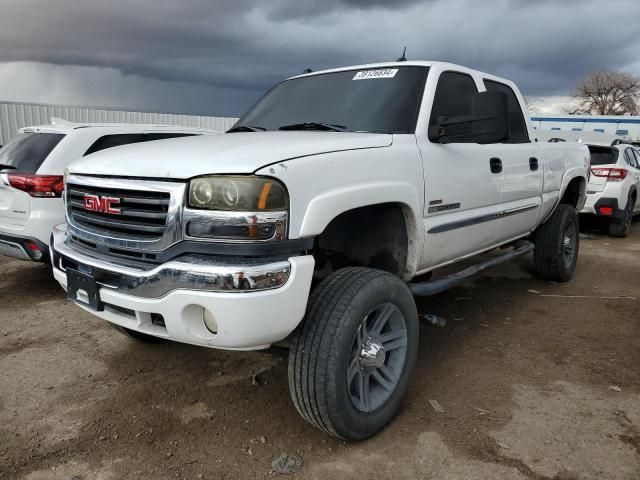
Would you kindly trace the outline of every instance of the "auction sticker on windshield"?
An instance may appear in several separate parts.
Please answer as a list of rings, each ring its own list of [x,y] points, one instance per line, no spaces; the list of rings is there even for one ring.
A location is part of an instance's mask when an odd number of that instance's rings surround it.
[[[374,79],[383,78],[392,78],[397,74],[398,69],[375,69],[377,70],[372,70],[358,71],[355,75],[352,80]]]

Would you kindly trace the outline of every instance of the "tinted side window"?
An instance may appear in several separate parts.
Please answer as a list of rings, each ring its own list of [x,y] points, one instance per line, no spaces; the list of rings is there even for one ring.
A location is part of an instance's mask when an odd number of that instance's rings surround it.
[[[636,168],[640,168],[640,153],[639,151],[634,149],[634,150],[631,151],[633,152],[636,162]]]
[[[522,109],[514,92],[509,86],[495,81],[488,80],[484,80],[484,84],[487,91],[497,91],[505,93],[507,96],[509,115],[509,137],[505,143],[528,143],[529,139],[525,119],[524,120]]]
[[[85,153],[85,156],[102,150],[115,147],[135,143],[143,142],[143,133],[135,133],[133,134],[120,134],[106,135],[96,140]]]
[[[186,133],[181,133],[159,132],[152,133],[148,133],[144,134],[144,141],[151,141],[165,139],[183,137],[193,136],[196,134]]]
[[[466,74],[455,72],[443,72],[439,78],[435,94],[430,120],[430,127],[435,126],[439,117],[453,117],[469,115],[472,113],[472,97],[478,93],[475,83],[472,77]],[[447,133],[452,136],[462,134],[469,133],[469,125],[453,125],[447,127]],[[459,139],[452,141],[460,143]],[[467,143],[471,140],[465,140]]]
[[[10,169],[22,173],[35,173],[52,151],[65,136],[64,134],[46,133],[22,133],[13,139],[0,150],[0,165],[5,165],[4,169]],[[0,166],[0,171],[4,168]]]
[[[635,159],[632,154],[631,149],[627,148],[625,151],[624,156],[626,164],[633,167],[635,162]]]

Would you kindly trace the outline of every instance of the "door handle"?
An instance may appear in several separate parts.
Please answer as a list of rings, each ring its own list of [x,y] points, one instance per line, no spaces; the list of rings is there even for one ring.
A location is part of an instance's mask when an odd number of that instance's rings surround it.
[[[531,171],[535,171],[538,170],[539,166],[538,159],[534,157],[530,157],[529,160],[530,169]]]
[[[498,173],[502,172],[502,162],[500,158],[494,157],[490,159],[490,168],[491,172],[495,174]]]

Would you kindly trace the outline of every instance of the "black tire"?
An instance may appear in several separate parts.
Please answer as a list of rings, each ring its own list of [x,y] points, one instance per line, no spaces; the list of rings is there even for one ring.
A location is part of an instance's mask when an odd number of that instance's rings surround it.
[[[131,338],[144,343],[153,344],[161,343],[165,341],[165,339],[151,335],[146,334],[129,329],[124,327],[118,326],[111,324],[117,330],[123,334]]]
[[[550,218],[535,231],[534,238],[535,247],[534,254],[534,267],[538,276],[542,279],[561,282],[567,282],[572,278],[577,261],[579,249],[579,227],[577,214],[574,207],[566,204],[559,204]]]
[[[614,237],[623,238],[627,237],[631,230],[633,216],[633,212],[635,205],[635,199],[632,197],[630,197],[627,202],[624,212],[623,217],[619,220],[613,220],[610,222],[608,227],[609,235]]]
[[[415,302],[406,284],[398,278],[386,272],[365,268],[345,268],[337,271],[318,285],[309,300],[306,317],[293,338],[289,356],[289,383],[291,395],[297,410],[308,422],[332,435],[345,440],[360,440],[371,436],[383,428],[397,413],[406,392],[417,354],[419,327]],[[371,347],[373,340],[369,336],[361,343],[366,333],[363,323],[379,341],[379,346],[388,347],[372,357],[364,358],[364,345]],[[371,401],[367,402],[360,396],[359,407],[354,399],[353,380],[365,379],[368,386],[366,396],[371,395]],[[385,389],[378,379],[381,372],[389,372],[393,360],[394,375],[382,379],[392,378]],[[389,315],[387,319],[376,334],[377,320]],[[363,361],[372,362],[383,361],[382,365],[361,366]],[[393,342],[388,340],[402,334],[403,338]],[[352,381],[348,380],[348,372],[355,372]],[[398,325],[405,325],[404,332]]]

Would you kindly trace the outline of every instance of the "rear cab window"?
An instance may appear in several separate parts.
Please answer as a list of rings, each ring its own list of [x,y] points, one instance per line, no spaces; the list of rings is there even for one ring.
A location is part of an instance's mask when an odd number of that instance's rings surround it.
[[[48,133],[26,132],[20,134],[13,139],[0,150],[0,171],[11,171],[31,174],[36,173],[45,160],[53,150],[66,135],[58,133]]]
[[[498,91],[506,94],[509,114],[509,135],[505,143],[529,143],[530,141],[525,120],[521,106],[514,91],[507,85],[496,81],[485,79],[484,84],[487,91]]]
[[[619,151],[615,148],[608,147],[602,146],[595,146],[591,145],[587,148],[589,148],[591,161],[590,162],[592,166],[597,165],[608,165],[617,163]]]

